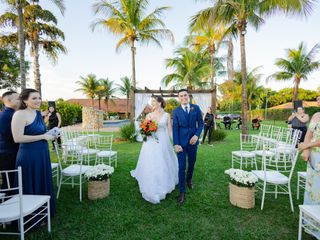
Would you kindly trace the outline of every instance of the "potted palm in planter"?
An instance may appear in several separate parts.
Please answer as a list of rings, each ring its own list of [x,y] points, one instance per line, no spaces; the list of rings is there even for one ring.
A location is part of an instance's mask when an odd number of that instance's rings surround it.
[[[88,170],[85,174],[88,180],[88,198],[91,200],[95,200],[104,198],[108,196],[109,196],[110,190],[110,178],[114,172],[114,168],[108,165],[102,164],[101,164],[93,166],[90,170]]]
[[[239,169],[230,169],[225,171],[225,174],[229,175],[229,197],[231,204],[238,207],[243,208],[249,209],[250,208],[254,208],[255,204],[255,185],[258,181],[257,177],[250,172]]]

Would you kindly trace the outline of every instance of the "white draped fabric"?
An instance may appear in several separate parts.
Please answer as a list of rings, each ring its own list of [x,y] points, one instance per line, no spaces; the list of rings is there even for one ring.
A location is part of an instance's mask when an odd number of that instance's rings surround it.
[[[153,94],[147,93],[136,93],[135,96],[135,118],[138,119],[138,118],[142,113],[145,107],[146,107],[149,102],[152,95]],[[137,141],[142,142],[143,140],[142,136],[139,133],[136,138]],[[139,130],[139,126],[140,122],[136,120],[135,123],[135,127],[137,131]]]
[[[196,103],[200,108],[203,113],[205,114],[207,111],[208,107],[212,106],[211,105],[211,94],[209,93],[192,93],[193,98]]]

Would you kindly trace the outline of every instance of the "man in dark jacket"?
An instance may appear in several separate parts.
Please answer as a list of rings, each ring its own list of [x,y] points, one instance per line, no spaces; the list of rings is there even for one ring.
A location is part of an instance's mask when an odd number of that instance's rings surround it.
[[[12,91],[7,91],[2,96],[2,100],[4,105],[3,109],[0,113],[0,170],[11,170],[15,169],[16,159],[17,152],[20,145],[14,142],[11,130],[11,123],[14,112],[20,107],[20,101],[19,96],[16,92]],[[8,183],[5,174],[2,174],[2,189],[8,188]],[[12,187],[14,183],[14,174],[9,174],[10,187]]]

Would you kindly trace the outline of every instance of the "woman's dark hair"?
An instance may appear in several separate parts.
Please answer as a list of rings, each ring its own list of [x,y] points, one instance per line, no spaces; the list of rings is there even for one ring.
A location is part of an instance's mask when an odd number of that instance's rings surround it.
[[[38,94],[38,91],[34,89],[25,89],[20,93],[20,97],[21,103],[20,109],[26,109],[27,107],[27,106],[24,101],[28,100],[29,97],[31,93],[35,93],[36,91]]]
[[[56,110],[55,106],[49,105],[48,107],[48,111],[51,107],[55,110],[52,112],[56,112]]]
[[[189,89],[180,89],[178,92],[178,96],[181,92],[185,92],[189,93],[188,90]]]
[[[164,108],[165,108],[166,104],[165,99],[164,101],[163,97],[159,96],[154,96],[156,95],[152,96],[158,103],[161,103],[161,107]]]

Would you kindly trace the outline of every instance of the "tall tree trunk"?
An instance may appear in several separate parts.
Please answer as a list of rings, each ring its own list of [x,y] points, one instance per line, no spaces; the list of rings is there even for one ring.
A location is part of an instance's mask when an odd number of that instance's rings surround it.
[[[215,56],[215,49],[213,46],[213,49],[211,51],[211,59],[210,59],[212,71],[211,81],[212,95],[211,93],[212,99],[211,98],[212,108],[212,112],[215,116],[216,112],[216,106],[217,100],[216,99],[217,95],[215,79],[215,68],[214,64]]]
[[[109,99],[107,99],[109,98],[105,99],[106,103],[106,109],[107,115],[109,118]]]
[[[93,109],[94,107],[94,98],[91,98],[91,103]]]
[[[100,98],[99,96],[98,101],[99,110],[101,110],[101,96]]]
[[[297,101],[298,100],[299,88],[300,82],[300,78],[296,77],[294,83],[294,90],[293,97],[293,101]]]
[[[227,45],[228,45],[227,63],[228,79],[229,80],[234,80],[234,64],[233,60],[234,62],[233,51],[233,45],[232,36],[229,36]]]
[[[24,36],[23,17],[23,7],[21,1],[22,0],[17,0],[16,4],[17,8],[18,16],[18,41],[19,45],[20,69],[20,74],[21,88],[22,90],[26,88],[26,76],[25,57],[25,41]]]
[[[126,117],[128,120],[129,114],[128,116],[129,110],[129,95],[127,95],[126,106]]]
[[[136,49],[134,45],[134,41],[132,41],[131,44],[132,63],[132,80],[130,94],[131,104],[131,108],[130,119],[131,123],[134,123],[135,119],[135,95],[134,91],[136,87],[136,81],[135,64],[135,59]]]
[[[242,134],[248,134],[247,119],[247,88],[246,69],[246,61],[245,42],[245,36],[242,32],[246,29],[245,28],[240,30],[240,41],[241,59],[241,63],[242,83]]]
[[[41,84],[40,73],[39,56],[39,46],[36,38],[35,41],[33,44],[32,49],[33,60],[33,64],[34,82],[35,88],[39,93],[41,97],[42,94]]]

